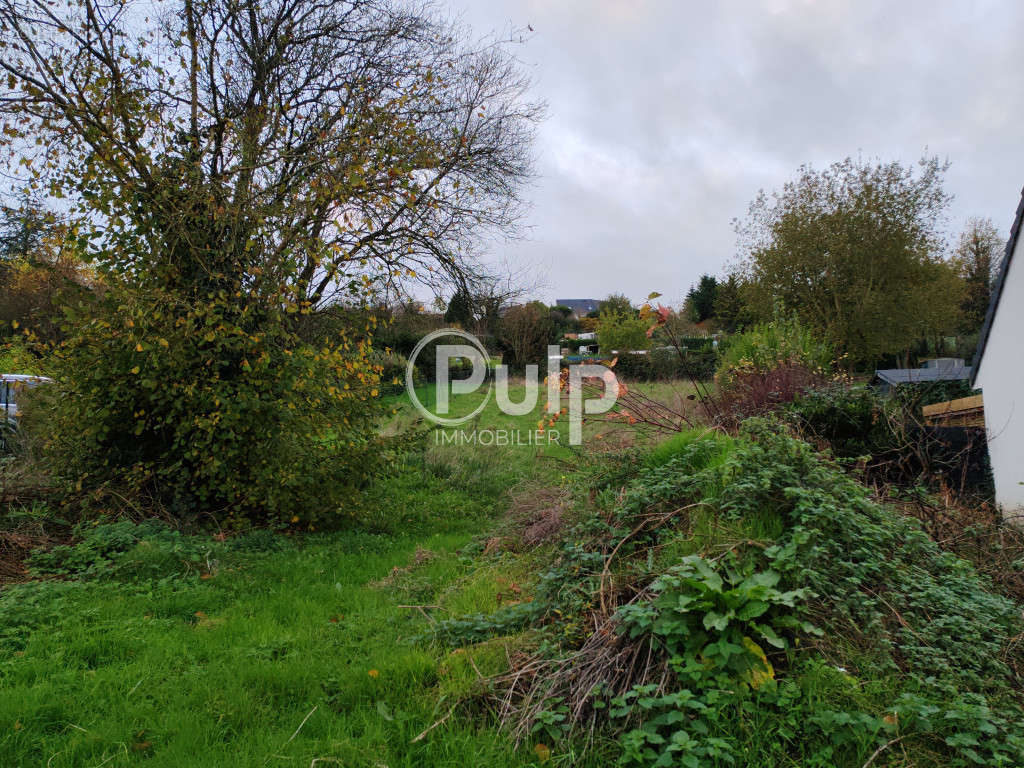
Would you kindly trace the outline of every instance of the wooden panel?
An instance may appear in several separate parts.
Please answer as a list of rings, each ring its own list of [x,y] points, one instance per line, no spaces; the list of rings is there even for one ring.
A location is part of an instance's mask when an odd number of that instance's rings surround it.
[[[922,407],[922,412],[926,423],[933,426],[984,427],[984,411],[982,394],[934,404]]]

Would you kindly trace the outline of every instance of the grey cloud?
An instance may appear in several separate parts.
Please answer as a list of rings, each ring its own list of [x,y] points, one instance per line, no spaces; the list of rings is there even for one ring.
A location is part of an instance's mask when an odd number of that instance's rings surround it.
[[[516,52],[536,75],[535,93],[549,102],[550,116],[538,135],[539,174],[526,240],[494,244],[496,258],[547,268],[547,300],[561,294],[598,297],[617,290],[637,299],[657,289],[676,302],[702,272],[718,273],[735,254],[735,238],[729,221],[742,214],[759,189],[780,187],[803,161],[820,166],[853,154],[914,161],[926,150],[952,160],[946,187],[957,196],[950,217],[951,234],[971,215],[989,216],[1007,230],[1024,177],[1024,92],[1019,79],[1024,67],[1024,6],[1016,2],[919,2],[775,0],[715,3],[609,0],[448,0],[478,33],[532,24],[537,33]]]

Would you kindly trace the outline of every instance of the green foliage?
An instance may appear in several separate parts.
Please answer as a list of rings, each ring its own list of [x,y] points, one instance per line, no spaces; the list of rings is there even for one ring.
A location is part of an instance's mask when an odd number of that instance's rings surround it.
[[[45,375],[48,369],[47,362],[36,355],[31,351],[28,344],[20,337],[15,337],[0,346],[0,373],[16,374]]]
[[[636,311],[631,308],[625,311],[615,306],[604,304],[598,317],[597,338],[601,353],[607,355],[617,350],[621,355],[631,351],[647,349],[650,345],[647,330],[649,323],[639,317]]]
[[[685,307],[689,319],[695,323],[700,323],[713,317],[715,313],[719,284],[714,276],[705,274],[701,276],[697,285],[690,288],[686,296]]]
[[[730,274],[726,280],[718,282],[714,307],[714,315],[718,326],[724,331],[731,334],[741,331],[753,323],[753,313],[747,305],[745,294],[748,288],[736,274]]]
[[[819,338],[794,315],[780,315],[771,321],[758,325],[731,339],[722,354],[718,370],[725,388],[739,374],[747,372],[765,373],[781,366],[793,365],[825,374],[831,371],[835,358],[835,351],[830,343]]]
[[[337,514],[339,505],[375,471],[383,457],[376,424],[379,367],[370,362],[366,338],[324,338],[317,344],[305,342],[289,329],[289,321],[257,302],[241,304],[219,292],[191,305],[162,294],[153,295],[110,289],[101,305],[69,320],[69,338],[55,353],[56,376],[47,450],[59,477],[71,491],[87,491],[117,506],[121,497],[158,505],[182,520],[208,513],[225,523],[327,522]]]
[[[651,349],[646,355],[628,354],[620,354],[615,369],[617,375],[628,380],[637,381],[650,381],[694,378],[700,380],[707,380],[713,378],[718,362],[718,353],[708,339],[682,339],[683,348],[682,355],[674,348],[661,348]]]
[[[445,323],[454,324],[463,328],[469,328],[474,318],[474,303],[471,295],[466,290],[457,290],[448,304],[444,317]]]
[[[954,257],[954,261],[964,281],[964,293],[961,305],[960,331],[967,334],[976,333],[981,329],[989,308],[992,287],[1001,264],[1005,243],[998,230],[990,219],[973,218],[968,221],[966,230],[962,233]]]
[[[183,536],[160,521],[150,520],[137,524],[127,520],[106,523],[80,523],[73,529],[74,543],[36,551],[28,558],[33,575],[130,581],[150,579],[172,579],[208,570],[214,551],[223,547],[214,547],[212,541],[201,545],[196,537]]]
[[[601,311],[605,310],[614,315],[621,315],[630,316],[636,314],[637,310],[633,306],[631,301],[623,294],[610,294],[604,299],[600,301],[600,311],[596,314],[590,314],[594,317],[598,317]]]
[[[546,739],[571,739],[579,722],[567,713],[590,712],[616,736],[621,763],[641,766],[727,764],[861,767],[879,748],[898,737],[907,753],[921,766],[1013,765],[1024,741],[1020,637],[1024,627],[1020,606],[1000,594],[966,562],[942,550],[922,532],[918,522],[873,499],[871,492],[770,419],[747,420],[738,440],[689,432],[665,442],[626,474],[594,475],[591,510],[568,535],[553,565],[542,572],[530,602],[444,628],[448,642],[472,642],[524,626],[544,633],[541,651],[561,661],[574,650],[609,653],[594,633],[611,584],[621,590],[616,654],[630,652],[664,665],[650,677],[613,696],[600,685],[582,692],[563,660],[550,667],[566,681],[546,690],[548,703],[531,724]],[[841,432],[869,412],[860,392],[801,405]],[[593,655],[581,655],[580,665],[592,663]]]
[[[958,390],[967,382],[935,382],[927,384],[897,387],[891,395],[881,396],[869,387],[838,384],[804,389],[784,409],[784,417],[804,437],[820,447],[827,447],[836,458],[856,461],[867,482],[880,482],[917,490],[923,487],[944,487],[974,494],[980,499],[992,499],[991,476],[983,430],[949,430],[922,426],[921,404],[962,396]]]
[[[748,217],[736,227],[744,251],[749,303],[761,317],[770,317],[779,302],[786,311],[797,312],[802,321],[858,365],[866,365],[884,353],[907,350],[918,338],[947,334],[957,326],[963,284],[953,265],[944,258],[945,246],[942,221],[951,197],[943,190],[943,176],[948,166],[934,157],[925,157],[914,167],[891,162],[846,159],[820,171],[801,165],[796,178],[771,196],[763,193],[751,204]]]
[[[781,650],[787,647],[786,634],[798,630],[806,633],[816,631],[813,626],[796,618],[796,608],[807,600],[808,592],[802,589],[783,592],[776,588],[782,576],[771,570],[754,572],[749,564],[734,562],[713,565],[698,554],[686,557],[654,581],[650,588],[655,595],[650,601],[625,606],[619,610],[618,617],[629,636],[652,635],[669,653],[669,664],[680,678],[704,685],[720,680],[725,686],[738,679],[754,689],[774,678],[774,671],[766,659],[761,642]]]
[[[804,391],[785,409],[786,416],[807,439],[825,440],[835,455],[841,457],[857,457],[880,453],[893,447],[893,436],[884,412],[884,405],[869,388],[836,385]]]
[[[379,388],[381,392],[392,394],[403,392],[405,387],[405,381],[408,365],[408,361],[406,357],[394,351],[383,352],[376,349],[369,355],[369,362],[376,369],[379,379]],[[414,382],[418,383],[424,378],[418,366],[414,371]]]
[[[943,551],[922,532],[918,522],[872,500],[868,491],[844,473],[816,457],[809,445],[785,434],[767,421],[751,420],[745,427],[747,439],[738,444],[724,468],[729,490],[718,503],[723,513],[738,519],[771,509],[785,521],[785,532],[765,554],[785,577],[819,594],[833,615],[829,629],[846,634],[855,625],[861,640],[879,651],[875,662],[883,669],[902,665],[921,687],[943,679],[965,689],[998,694],[1008,692],[1015,676],[1007,662],[1010,639],[1023,629],[1019,608],[1011,601],[992,592],[987,582],[965,562]]]
[[[944,402],[954,399],[968,397],[976,393],[968,380],[957,380],[955,381],[945,381],[925,382],[900,385],[892,388],[892,396],[901,406],[917,417],[921,417],[921,408],[927,405]]]
[[[654,447],[645,457],[645,465],[649,467],[663,466],[673,459],[680,458],[686,461],[690,471],[707,468],[710,464],[723,462],[734,446],[734,439],[719,432],[703,430],[691,430],[673,435]],[[700,455],[699,466],[694,459],[694,455]]]

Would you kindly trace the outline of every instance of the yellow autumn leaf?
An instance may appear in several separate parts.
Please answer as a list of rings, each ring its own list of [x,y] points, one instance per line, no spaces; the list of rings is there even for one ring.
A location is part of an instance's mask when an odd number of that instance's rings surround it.
[[[747,635],[742,640],[743,647],[757,658],[757,662],[744,675],[745,679],[752,689],[757,689],[766,682],[770,680],[774,680],[775,675],[774,670],[771,664],[767,659],[763,649]]]
[[[144,351],[143,347],[140,342],[136,344],[135,351],[138,352],[142,352]]]

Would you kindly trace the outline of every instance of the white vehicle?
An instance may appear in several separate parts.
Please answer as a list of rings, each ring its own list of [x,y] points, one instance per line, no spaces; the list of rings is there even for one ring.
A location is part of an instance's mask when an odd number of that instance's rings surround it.
[[[20,394],[27,390],[46,383],[52,383],[52,379],[41,376],[18,374],[0,374],[0,406],[3,410],[4,421],[14,423],[18,415],[18,400]]]

